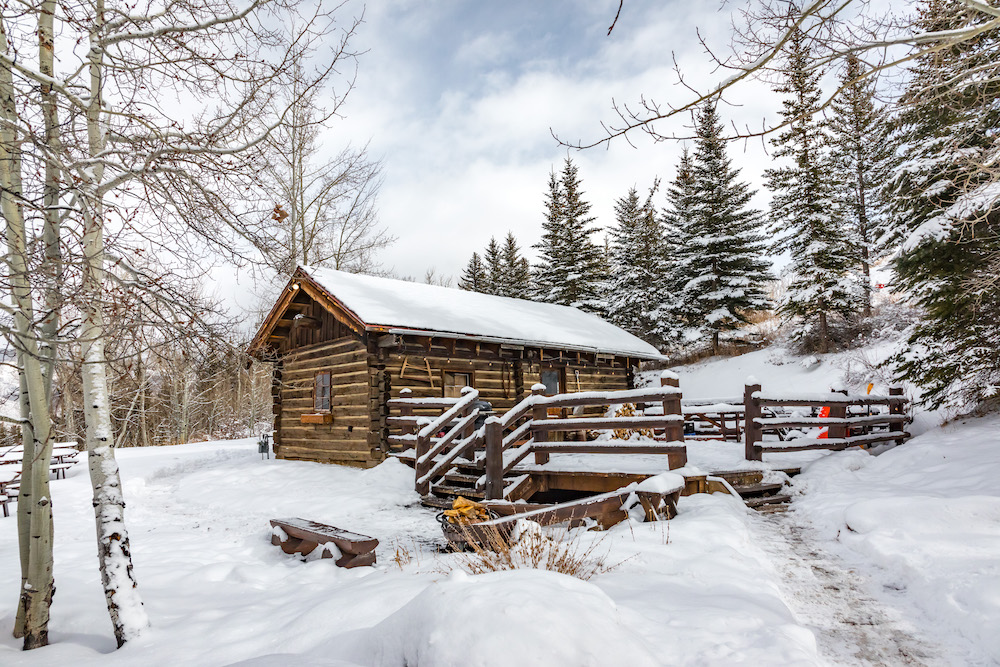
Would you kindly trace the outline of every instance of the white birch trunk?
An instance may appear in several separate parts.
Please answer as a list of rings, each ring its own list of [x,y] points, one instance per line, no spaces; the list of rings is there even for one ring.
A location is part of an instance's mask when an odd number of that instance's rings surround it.
[[[93,167],[90,179],[84,185],[86,196],[84,222],[83,251],[84,259],[82,288],[85,306],[81,336],[83,395],[89,469],[92,482],[100,568],[107,605],[119,647],[138,636],[149,624],[134,577],[129,540],[124,520],[125,504],[118,467],[115,459],[106,369],[105,332],[102,304],[105,260],[102,193],[99,188],[104,169],[98,164]],[[87,111],[88,144],[91,156],[99,156],[103,152],[106,138],[102,122],[103,50],[100,45],[100,35],[104,25],[104,0],[97,0],[89,57],[90,85],[90,105]]]
[[[32,423],[22,429],[24,449],[21,486],[18,508],[19,553],[21,557],[22,584],[14,630],[14,636],[23,636],[25,650],[47,645],[49,612],[53,592],[52,517],[48,475],[53,440],[44,380],[32,323],[32,305],[26,258],[27,254],[25,226],[21,200],[21,162],[16,131],[20,124],[15,103],[15,91],[10,68],[0,68],[0,183],[3,187],[2,208],[6,225],[7,257],[14,314],[14,342],[18,349],[22,416],[29,415]],[[8,49],[5,27],[0,22],[0,50],[6,53]]]

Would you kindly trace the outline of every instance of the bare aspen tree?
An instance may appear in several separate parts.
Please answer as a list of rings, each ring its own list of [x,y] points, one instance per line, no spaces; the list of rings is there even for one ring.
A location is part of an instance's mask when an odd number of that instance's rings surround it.
[[[43,272],[51,286],[58,286],[62,263],[75,264],[78,284],[69,296],[77,305],[84,413],[102,579],[118,646],[139,635],[148,623],[135,582],[124,516],[125,504],[113,448],[114,438],[108,382],[108,339],[113,327],[106,314],[122,290],[138,289],[162,299],[160,276],[144,274],[127,257],[173,242],[181,255],[193,246],[233,255],[270,246],[265,201],[248,196],[266,159],[265,144],[298,99],[280,94],[290,89],[305,97],[335,71],[335,56],[305,70],[294,68],[295,53],[327,39],[333,28],[333,10],[313,7],[304,21],[294,0],[256,0],[243,4],[221,0],[189,0],[149,6],[90,0],[69,6],[46,2],[22,5],[22,16],[35,19],[39,29],[19,25],[23,36],[37,33],[41,55],[38,69],[9,51],[6,31],[0,49],[0,95],[3,99],[3,209],[7,227],[9,279],[25,395],[22,412],[33,420],[26,432],[26,480],[20,505],[26,508],[27,565],[24,569],[24,647],[44,645],[52,587],[51,516],[47,486],[52,437],[46,382],[52,379],[53,332],[60,330],[58,300],[28,282],[27,240],[20,171],[20,145],[28,141],[51,169],[42,176]],[[171,90],[205,111],[174,110],[161,98]],[[354,20],[340,36],[340,54],[358,22]],[[43,314],[34,319],[33,300],[46,304]],[[49,119],[41,125],[23,122],[25,117]]]
[[[297,74],[291,88],[285,95],[291,100],[288,112],[269,140],[269,159],[266,172],[276,203],[273,219],[276,232],[272,247],[266,248],[267,263],[282,276],[287,276],[299,265],[329,266],[334,269],[355,272],[371,272],[377,268],[375,254],[396,240],[386,230],[378,225],[376,201],[381,182],[381,164],[368,158],[367,147],[345,147],[333,158],[324,157],[323,132],[339,114],[352,88],[353,81],[325,108],[318,103],[319,89],[304,90],[302,75],[306,54],[297,52],[295,67]],[[357,57],[346,50],[346,42],[342,41],[337,60]]]
[[[9,61],[10,46],[5,22],[0,21],[0,53],[7,57],[0,62],[0,180],[7,246],[6,262],[12,300],[13,331],[11,337],[18,354],[23,446],[22,483],[18,505],[18,527],[22,582],[14,630],[15,636],[24,638],[24,649],[47,645],[49,612],[53,592],[52,511],[48,475],[53,441],[45,379],[37,341],[39,328],[35,325],[29,269],[22,168],[21,143],[27,140],[17,106],[17,94]],[[39,33],[40,41],[51,40],[51,24],[42,23]]]

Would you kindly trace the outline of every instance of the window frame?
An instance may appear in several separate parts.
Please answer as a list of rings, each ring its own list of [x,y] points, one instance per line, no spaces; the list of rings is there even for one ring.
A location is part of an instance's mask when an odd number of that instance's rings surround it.
[[[561,393],[568,393],[567,388],[567,377],[566,366],[548,365],[542,365],[539,370],[538,380],[539,384],[543,384],[542,379],[543,374],[547,372],[553,372],[557,374],[557,379],[558,387],[555,394],[543,394],[549,396]]]
[[[461,395],[461,389],[467,386],[475,386],[475,373],[473,368],[446,368],[441,370],[442,384],[442,398],[459,398]],[[468,382],[461,385],[448,385],[448,376],[464,375],[468,377]],[[456,396],[449,396],[447,392],[449,388],[457,388],[458,392]]]
[[[330,413],[332,405],[332,374],[330,370],[322,370],[314,373],[312,390],[313,406],[314,413]],[[320,407],[318,399],[323,398],[317,393],[317,389],[321,387],[319,381],[322,376],[326,376],[326,407]]]

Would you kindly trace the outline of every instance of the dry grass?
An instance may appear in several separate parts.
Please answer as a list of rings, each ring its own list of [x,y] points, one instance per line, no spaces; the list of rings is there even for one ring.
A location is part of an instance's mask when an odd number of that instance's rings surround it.
[[[622,563],[608,564],[608,552],[602,549],[603,537],[584,546],[578,536],[571,537],[568,529],[559,540],[547,536],[540,525],[529,521],[519,521],[513,533],[509,537],[502,531],[492,526],[486,529],[482,544],[478,543],[464,525],[460,525],[460,530],[473,551],[460,554],[459,565],[472,574],[523,569],[534,569],[551,571],[569,575],[585,581],[596,575],[608,572],[618,567]]]

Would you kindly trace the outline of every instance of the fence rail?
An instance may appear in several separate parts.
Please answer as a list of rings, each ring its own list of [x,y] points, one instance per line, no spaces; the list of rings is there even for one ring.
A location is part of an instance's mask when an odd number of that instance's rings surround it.
[[[888,396],[848,395],[846,391],[835,390],[828,394],[787,395],[765,394],[759,384],[747,384],[744,393],[744,429],[745,459],[761,461],[763,453],[789,452],[815,450],[839,450],[854,446],[865,446],[890,441],[900,444],[910,436],[902,427],[911,420],[904,412],[908,400],[900,387],[892,387]],[[780,442],[764,441],[764,432],[779,433],[781,429],[821,427],[826,426],[826,437],[793,439]],[[764,407],[796,407],[829,408],[829,415],[824,417],[773,416],[763,417]],[[867,412],[876,407],[880,411],[876,414],[848,415],[849,407],[865,407]]]

